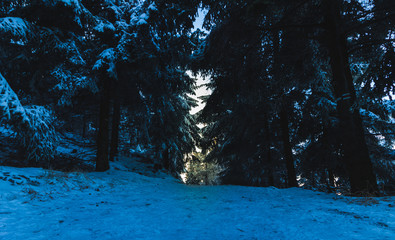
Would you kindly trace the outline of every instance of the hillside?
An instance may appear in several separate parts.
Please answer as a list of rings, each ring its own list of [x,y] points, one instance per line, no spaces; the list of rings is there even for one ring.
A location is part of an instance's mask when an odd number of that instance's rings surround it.
[[[395,235],[395,197],[375,198],[352,198],[293,188],[289,189],[261,188],[234,186],[188,186],[160,172],[149,176],[138,166],[125,166],[119,162],[112,164],[110,171],[103,173],[65,173],[34,168],[24,168],[0,167],[0,239],[26,240],[53,239],[236,239],[393,239]]]

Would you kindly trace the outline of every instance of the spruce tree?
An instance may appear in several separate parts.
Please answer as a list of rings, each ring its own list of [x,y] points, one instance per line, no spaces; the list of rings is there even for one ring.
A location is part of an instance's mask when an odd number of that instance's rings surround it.
[[[246,134],[253,125],[243,126],[248,119],[243,115],[235,124],[226,119],[226,114],[219,114],[228,110],[233,114],[238,107],[247,108],[243,103],[252,97],[257,105],[262,98],[269,107],[262,111],[276,117],[271,118],[270,131],[283,139],[265,137],[273,142],[265,144],[283,155],[288,169],[288,179],[295,178],[292,168],[293,159],[297,156],[296,162],[302,171],[302,175],[314,182],[317,175],[333,183],[334,174],[350,181],[351,191],[355,194],[362,192],[373,194],[377,193],[377,185],[365,137],[371,129],[380,129],[379,125],[390,127],[387,119],[391,111],[381,111],[379,121],[362,122],[360,112],[367,117],[366,108],[375,109],[368,102],[375,102],[376,109],[386,109],[383,104],[378,104],[385,95],[391,97],[392,82],[389,77],[392,73],[390,56],[393,52],[393,35],[389,36],[392,11],[387,1],[374,1],[370,7],[359,1],[322,1],[309,2],[279,1],[203,1],[209,10],[205,26],[215,25],[204,46],[204,50],[197,58],[201,69],[212,75],[214,92],[201,114],[200,120],[208,124],[204,144],[212,157],[229,156],[227,161],[235,161],[236,163],[227,163],[229,168],[243,169],[238,175],[248,175],[252,172],[243,167],[251,163],[242,151],[260,153],[259,147],[248,148],[246,138],[232,136],[236,129]],[[260,54],[264,57],[248,67],[248,59]],[[367,46],[376,46],[374,54],[366,54]],[[305,168],[309,165],[317,170],[308,175]],[[242,69],[254,69],[256,76],[249,80],[251,73]],[[248,95],[243,94],[243,87],[251,86]],[[226,102],[227,94],[233,96],[234,102]],[[376,31],[371,28],[379,23],[383,24]],[[255,134],[249,136],[248,140],[261,131],[254,130]],[[320,152],[315,157],[311,157],[315,150]],[[374,133],[389,131],[382,128]],[[239,29],[250,29],[245,34]],[[266,157],[270,159],[273,155],[267,153]],[[308,164],[309,157],[315,161]],[[370,92],[364,94],[360,89]],[[263,114],[254,114],[258,118]],[[358,71],[353,71],[354,65]],[[226,68],[231,65],[234,69]],[[235,146],[244,146],[239,149]],[[229,145],[231,150],[227,151]]]

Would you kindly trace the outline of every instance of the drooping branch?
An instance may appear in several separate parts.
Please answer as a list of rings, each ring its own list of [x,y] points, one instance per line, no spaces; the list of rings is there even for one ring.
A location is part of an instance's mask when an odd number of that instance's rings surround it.
[[[26,157],[31,165],[38,165],[51,162],[50,161],[53,157],[56,146],[57,138],[54,130],[50,123],[51,115],[45,108],[36,106],[26,108],[21,103],[18,97],[6,80],[0,73],[0,117],[5,118],[7,123],[11,126],[18,135],[18,137],[26,152]]]

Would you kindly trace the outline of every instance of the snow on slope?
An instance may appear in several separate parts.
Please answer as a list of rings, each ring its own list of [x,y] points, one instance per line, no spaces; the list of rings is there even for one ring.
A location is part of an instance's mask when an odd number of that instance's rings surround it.
[[[0,167],[0,240],[75,239],[212,239],[373,239],[382,240],[395,238],[395,198],[378,198],[370,205],[360,204],[358,199],[345,197],[299,189],[258,188],[235,186],[187,186],[168,176],[160,175],[148,177],[129,171],[122,164],[113,164],[111,171],[103,173],[64,173],[33,168],[24,168]]]

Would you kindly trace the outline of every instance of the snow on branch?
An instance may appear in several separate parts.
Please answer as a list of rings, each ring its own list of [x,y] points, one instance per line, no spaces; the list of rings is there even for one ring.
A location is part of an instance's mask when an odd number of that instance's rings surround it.
[[[117,55],[114,49],[115,48],[110,48],[105,50],[99,55],[99,59],[96,62],[93,67],[93,70],[97,70],[104,69],[106,70],[110,77],[116,78],[117,77],[116,70],[116,65]]]
[[[0,18],[0,39],[5,39],[11,42],[12,43],[16,43],[20,45],[24,45],[24,44],[32,33],[31,28],[32,28],[30,24],[24,20],[20,18],[16,17],[6,17],[4,18]]]
[[[50,161],[56,148],[56,134],[54,129],[51,125],[52,117],[50,112],[43,107],[35,106],[24,108],[20,102],[17,95],[12,89],[4,77],[0,74],[0,117],[8,123],[17,133],[20,141],[26,151],[29,162],[36,164]]]
[[[132,9],[132,13],[130,19],[130,24],[133,25],[139,26],[142,25],[149,23],[147,22],[150,16],[150,11],[158,11],[158,10],[154,2],[152,3],[148,6],[144,5],[145,2],[143,2],[133,8]]]
[[[116,29],[113,24],[108,21],[101,19],[94,28],[94,30],[100,33],[111,32],[115,32],[116,30]]]
[[[44,3],[52,5],[63,5],[67,7],[69,7],[73,9],[75,13],[80,13],[82,8],[79,0],[55,0],[51,1],[44,1]]]
[[[2,76],[0,72],[0,116],[8,121],[12,119],[18,119],[18,121],[24,124],[28,124],[29,120],[29,119],[26,113],[17,96],[3,76]]]
[[[82,73],[78,72],[73,72],[68,69],[63,65],[60,65],[53,69],[50,74],[59,82],[50,90],[55,92],[56,94],[60,96],[58,103],[59,106],[73,106],[73,98],[82,90],[86,90],[92,93],[98,93],[98,87],[93,79],[86,76]]]

